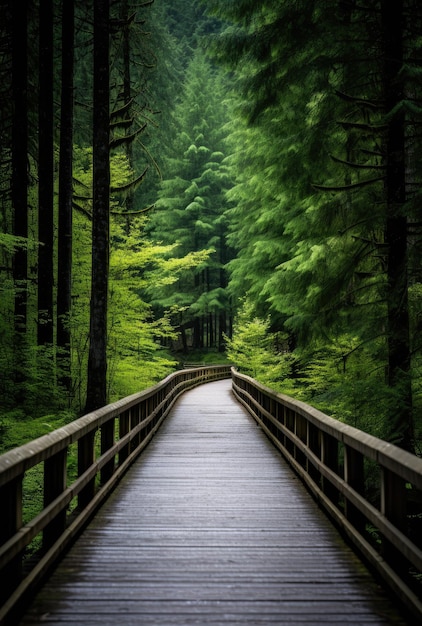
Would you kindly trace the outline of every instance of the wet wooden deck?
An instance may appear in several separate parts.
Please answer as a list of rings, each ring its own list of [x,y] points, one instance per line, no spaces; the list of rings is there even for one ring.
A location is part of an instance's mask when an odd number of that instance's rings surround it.
[[[254,625],[348,624],[359,625],[404,624],[396,614],[387,596],[343,541],[302,485],[243,408],[233,398],[228,380],[204,385],[186,393],[179,401],[157,435],[58,567],[26,613],[21,624],[129,626]]]

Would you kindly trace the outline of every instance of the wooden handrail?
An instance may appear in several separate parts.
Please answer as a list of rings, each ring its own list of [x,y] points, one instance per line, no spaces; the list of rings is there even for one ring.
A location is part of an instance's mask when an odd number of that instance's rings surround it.
[[[409,504],[411,499],[417,499],[421,511],[422,497],[422,459],[395,446],[338,421],[306,404],[274,391],[233,369],[232,374],[234,395],[245,407],[299,475],[313,495],[345,533],[368,563],[385,581],[412,616],[422,621],[422,553],[421,536],[417,545],[409,525]],[[378,474],[378,494],[368,493],[368,475],[372,478]]]
[[[99,409],[78,419],[63,427],[0,456],[0,573],[2,583],[0,587],[0,625],[14,623],[17,606],[25,601],[107,496],[133,461],[147,445],[181,393],[199,384],[230,377],[230,365],[188,368],[171,374],[157,385]],[[34,518],[23,524],[24,477],[27,471],[38,466],[43,466],[43,508]],[[42,548],[36,556],[25,560],[25,551],[33,539],[42,534]],[[77,475],[72,477],[67,462],[69,449],[74,444],[77,448]]]

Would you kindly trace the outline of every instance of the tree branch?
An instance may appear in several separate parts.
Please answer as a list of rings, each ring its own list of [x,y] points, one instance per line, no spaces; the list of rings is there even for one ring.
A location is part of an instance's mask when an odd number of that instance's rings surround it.
[[[382,103],[374,101],[365,100],[361,98],[352,96],[348,94],[342,92],[338,90],[335,90],[335,93],[338,97],[347,102],[352,102],[356,104],[371,108],[372,109],[382,109]]]
[[[385,175],[364,181],[361,181],[356,183],[352,183],[348,185],[336,186],[329,186],[313,184],[312,185],[313,188],[320,191],[348,191],[354,189],[360,188],[374,183],[379,182],[385,179]]]
[[[383,165],[367,165],[355,163],[345,160],[339,158],[333,155],[330,155],[331,159],[336,162],[345,165],[355,169],[360,169],[381,170],[385,170],[385,166]]]
[[[110,149],[113,149],[117,147],[126,143],[130,143],[132,141],[140,134],[144,131],[147,125],[146,122],[145,124],[132,134],[117,138],[111,140],[109,145]]]
[[[149,168],[148,165],[143,172],[139,177],[132,181],[126,184],[117,187],[113,186],[110,187],[110,194],[124,194],[128,192],[128,191],[132,191],[143,182]]]

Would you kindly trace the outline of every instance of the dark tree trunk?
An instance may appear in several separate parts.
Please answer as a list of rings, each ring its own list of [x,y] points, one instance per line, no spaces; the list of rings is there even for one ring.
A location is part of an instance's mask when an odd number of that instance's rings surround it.
[[[218,352],[225,352],[225,340],[224,338],[227,333],[227,327],[226,316],[227,314],[225,310],[219,312],[218,335]]]
[[[130,35],[131,23],[129,19],[129,15],[128,0],[122,0],[121,10],[123,26],[123,99],[125,105],[129,105],[132,99],[131,78],[131,58]],[[129,141],[125,143],[126,152],[130,166],[133,167],[133,149],[132,142]],[[133,210],[133,194],[130,190],[125,200],[126,210],[129,212]],[[131,117],[131,106],[126,111],[126,117],[129,121]],[[126,134],[129,135],[132,129],[128,128],[126,130]],[[129,230],[129,217],[128,222],[127,230]]]
[[[405,121],[403,109],[398,106],[404,99],[403,58],[403,0],[381,0],[384,51],[384,82],[386,111],[389,116],[386,146],[387,161],[386,192],[387,209],[386,230],[386,242],[388,246],[387,279],[388,335],[388,384],[394,392],[390,415],[390,425],[389,439],[407,450],[413,451],[414,441],[412,410],[412,396],[410,370],[411,364],[411,355],[409,331],[407,221],[404,206],[406,199],[405,184],[406,180],[405,163]]]
[[[62,24],[61,112],[60,127],[59,195],[58,246],[57,320],[57,344],[60,367],[60,381],[69,392],[72,385],[71,381],[70,358],[70,342],[71,338],[69,325],[71,310],[72,258],[72,196],[73,188],[72,184],[73,176],[72,170],[73,158],[73,105],[74,41],[74,0],[68,0],[63,3]]]
[[[13,103],[12,132],[12,204],[14,212],[14,235],[26,239],[28,235],[28,203],[27,198],[28,176],[28,123],[27,94],[27,0],[18,3],[12,1],[12,81]],[[21,247],[14,253],[13,272],[15,287],[15,329],[20,334],[25,333],[27,320],[27,248]]]
[[[28,235],[28,117],[27,92],[27,37],[28,11],[27,0],[20,2],[11,2],[12,22],[12,89],[13,101],[12,124],[12,165],[11,198],[13,210],[13,234],[26,240]],[[15,291],[14,306],[14,384],[15,402],[20,403],[24,401],[22,385],[27,375],[26,360],[27,301],[28,259],[26,247],[19,247],[14,254],[13,261],[13,275]]]
[[[220,258],[219,281],[219,286],[221,290],[227,291],[228,282],[227,275],[227,271],[225,268],[227,261],[227,251],[225,234],[224,230],[220,235]],[[228,301],[226,300],[225,308],[219,312],[218,336],[217,339],[219,353],[225,351],[225,339],[224,337],[227,333],[227,317],[230,313],[227,309]]]
[[[86,411],[91,411],[107,404],[107,316],[109,260],[109,197],[110,177],[109,154],[109,0],[94,0],[94,98],[93,121],[93,211],[92,234],[92,276],[90,318],[90,339]]]
[[[193,321],[193,346],[192,344],[193,349],[199,349],[202,347],[201,342],[201,336],[202,330],[201,326],[201,321],[199,317],[195,317]]]
[[[53,265],[54,235],[54,143],[53,130],[54,126],[53,63],[53,0],[45,0],[40,4],[39,20],[39,138],[38,174],[39,180],[39,215],[38,234],[40,243],[38,257],[38,345],[53,344],[53,296],[54,274]]]

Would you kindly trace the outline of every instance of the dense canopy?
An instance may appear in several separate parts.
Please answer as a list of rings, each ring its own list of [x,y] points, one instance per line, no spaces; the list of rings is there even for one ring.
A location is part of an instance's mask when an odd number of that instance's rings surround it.
[[[419,453],[422,434],[421,343],[422,288],[421,237],[422,8],[417,0],[318,0],[204,0],[200,3],[181,0],[94,0],[92,5],[60,0],[7,1],[0,4],[1,103],[0,208],[0,430],[3,448],[19,443],[21,423],[46,424],[46,414],[62,421],[151,384],[184,362],[228,360],[268,385],[311,402],[336,417]]]

